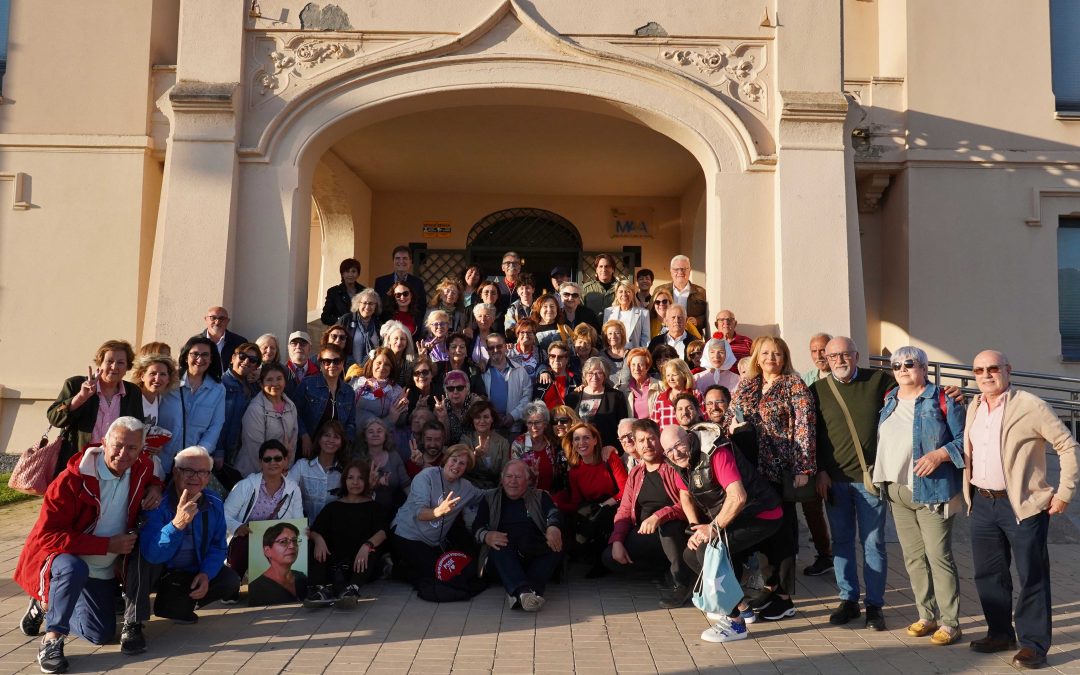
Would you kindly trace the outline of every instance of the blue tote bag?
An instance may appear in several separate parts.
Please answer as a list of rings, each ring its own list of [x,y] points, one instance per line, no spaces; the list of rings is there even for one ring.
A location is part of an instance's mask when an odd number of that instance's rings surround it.
[[[696,582],[693,595],[693,604],[702,611],[727,615],[736,607],[743,597],[743,591],[733,567],[726,542],[726,534],[718,534],[707,545],[701,574]]]

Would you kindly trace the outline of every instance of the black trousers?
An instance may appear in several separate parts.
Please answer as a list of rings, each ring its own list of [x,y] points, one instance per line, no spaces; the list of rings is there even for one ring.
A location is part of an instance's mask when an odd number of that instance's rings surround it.
[[[688,522],[681,520],[673,520],[661,524],[655,533],[647,535],[639,534],[635,529],[629,533],[623,543],[632,562],[625,566],[615,561],[612,556],[612,545],[607,546],[602,555],[602,561],[605,566],[613,571],[638,570],[649,572],[662,570],[666,567],[678,585],[690,585],[694,580],[694,576],[682,556],[688,538],[685,532]]]
[[[767,558],[771,571],[765,582],[766,586],[774,588],[783,595],[790,595],[794,593],[795,585],[795,557],[798,545],[798,527],[797,502],[781,501],[783,513],[781,528],[777,538],[770,538],[759,549]],[[778,495],[783,495],[783,490],[781,484],[770,481],[771,485]],[[785,536],[787,541],[781,541]]]
[[[751,517],[737,517],[726,529],[727,545],[732,561],[733,569],[738,573],[742,570],[748,559],[755,551],[769,549],[769,541],[777,537],[783,531],[781,519],[767,520]],[[707,546],[699,546],[696,550],[684,549],[682,558],[695,575],[700,575],[704,562],[704,558]]]
[[[230,568],[223,564],[217,575],[209,580],[209,587],[205,596],[197,601],[189,597],[190,585],[196,574],[166,569],[165,565],[148,563],[141,555],[137,546],[133,553],[127,556],[124,585],[125,604],[124,623],[144,623],[150,620],[151,612],[150,593],[157,592],[153,613],[164,618],[184,618],[197,608],[236,594],[241,586],[240,577]]]
[[[1044,657],[1051,644],[1051,595],[1047,539],[1049,515],[1044,511],[1018,522],[1009,501],[1004,498],[987,498],[975,492],[972,496],[971,535],[975,582],[990,636],[1012,640],[1015,636],[1020,645],[1029,647]],[[1013,605],[1013,585],[1010,567],[1015,561],[1020,587],[1014,610]],[[1015,616],[1015,633],[1012,625]]]
[[[385,551],[377,551],[370,553],[367,568],[361,572],[356,571],[353,565],[356,556],[347,554],[336,556],[331,553],[322,563],[316,560],[313,552],[309,552],[308,577],[309,587],[320,585],[332,584],[339,590],[350,584],[361,586],[378,578],[383,570]]]

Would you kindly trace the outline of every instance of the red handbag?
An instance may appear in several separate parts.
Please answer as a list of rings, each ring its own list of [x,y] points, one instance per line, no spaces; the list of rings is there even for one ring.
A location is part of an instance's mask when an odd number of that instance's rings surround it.
[[[38,496],[43,496],[54,475],[64,433],[60,433],[54,441],[49,441],[48,434],[52,429],[51,425],[43,435],[38,443],[23,451],[13,470],[7,486],[17,491]]]

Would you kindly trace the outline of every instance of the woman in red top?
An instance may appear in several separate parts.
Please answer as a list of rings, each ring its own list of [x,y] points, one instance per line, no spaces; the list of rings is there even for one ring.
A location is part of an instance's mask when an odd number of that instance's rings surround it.
[[[569,467],[569,494],[564,492],[556,501],[564,512],[576,512],[574,520],[575,538],[585,558],[593,566],[585,577],[596,578],[607,572],[599,560],[612,531],[614,517],[627,477],[627,471],[617,451],[611,446],[601,446],[600,434],[595,426],[581,421],[572,425],[561,441]]]
[[[523,460],[530,467],[530,482],[533,487],[554,494],[566,488],[566,458],[557,444],[555,436],[550,425],[550,414],[545,404],[541,401],[532,401],[526,407],[523,415],[526,432],[515,439],[511,446],[511,458]]]
[[[686,362],[680,359],[673,359],[665,363],[662,370],[662,390],[657,398],[650,416],[657,423],[661,430],[671,424],[676,424],[674,400],[679,394],[688,393],[695,397],[700,412],[702,405],[702,399],[701,395],[694,386],[694,378]]]
[[[422,327],[422,312],[419,299],[413,297],[410,287],[404,283],[394,283],[387,294],[388,301],[386,305],[387,309],[384,316],[384,321],[393,320],[400,321],[410,332],[415,340],[418,335],[418,328]]]

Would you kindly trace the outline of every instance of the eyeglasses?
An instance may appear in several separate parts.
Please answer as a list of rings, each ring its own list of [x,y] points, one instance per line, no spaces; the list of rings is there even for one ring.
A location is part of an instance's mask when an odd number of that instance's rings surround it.
[[[376,307],[378,303],[377,303],[373,301],[363,301],[358,304],[363,307]]]
[[[237,358],[240,363],[249,362],[256,366],[260,365],[261,361],[261,357],[249,354],[241,353],[237,353]]]
[[[414,377],[425,377],[431,375],[431,370],[414,370]]]
[[[319,362],[324,365],[339,365],[343,362],[343,358],[337,357],[335,358],[320,358]]]
[[[433,322],[429,325],[432,327],[446,327],[449,325],[448,322],[441,321],[439,322]]]
[[[601,371],[589,371],[584,374],[585,378],[600,377],[604,377],[606,374]]]
[[[569,355],[564,353],[559,353],[557,354],[549,354],[549,360],[554,360],[558,361],[563,360],[568,360]]]
[[[284,456],[280,455],[276,455],[274,456],[266,456],[262,457],[261,461],[265,464],[285,462]]]
[[[633,441],[633,433],[628,433],[617,437],[620,442],[624,443]]]
[[[571,299],[580,298],[580,294],[578,293],[562,293],[561,295],[563,299]]]
[[[334,342],[345,342],[347,339],[347,335],[339,333],[335,333],[327,336],[327,340]]]
[[[547,423],[543,420],[528,420],[524,423],[529,427],[542,427]]]
[[[184,478],[197,477],[201,479],[206,479],[213,473],[209,470],[199,470],[182,467],[176,467]]]
[[[277,545],[281,546],[285,548],[289,548],[298,547],[302,540],[299,536],[295,538],[283,538],[275,539],[273,543]]]
[[[410,297],[412,292],[408,291],[401,291],[399,292],[395,292],[393,293],[393,297],[398,298]]]
[[[891,363],[891,367],[894,372],[903,369],[910,370],[916,367],[920,367],[923,365],[911,359],[908,359],[902,362],[895,362]]]
[[[229,322],[229,316],[219,315],[209,315],[205,318],[214,323],[221,322]]]
[[[552,419],[555,425],[568,425],[572,422],[571,418],[567,417],[560,417]]]
[[[502,264],[503,267],[520,267],[521,263],[520,262],[512,261],[504,261]]]
[[[720,408],[724,407],[725,403],[719,400],[714,400],[710,401],[705,401],[704,406],[708,408]]]
[[[830,354],[826,354],[827,360],[832,361],[836,361],[849,360],[853,356],[854,352],[846,351],[842,352]]]
[[[982,376],[984,373],[993,374],[991,375],[1000,373],[1004,366],[998,365],[991,365],[986,367],[974,367],[971,371],[977,376]]]
[[[731,318],[719,318],[717,319],[717,323],[731,323],[735,322],[735,320],[732,316]]]
[[[295,338],[288,343],[291,345],[295,345],[308,344],[308,341],[301,338]]]
[[[665,306],[670,304],[670,300],[659,300],[659,299],[654,302],[655,305],[660,306]]]
[[[674,274],[687,274],[691,270],[687,267],[683,267],[681,268],[671,268],[670,271]]]
[[[466,385],[445,385],[445,391],[453,393],[460,392],[466,389]]]
[[[210,352],[189,352],[189,359],[192,361],[206,360],[210,360],[211,356]]]

